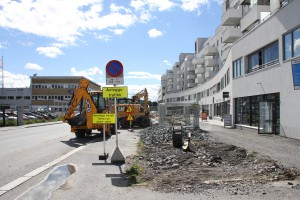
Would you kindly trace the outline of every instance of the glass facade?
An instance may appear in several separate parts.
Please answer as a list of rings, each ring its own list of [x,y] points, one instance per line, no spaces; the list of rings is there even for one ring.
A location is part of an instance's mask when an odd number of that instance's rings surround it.
[[[233,78],[239,77],[243,75],[243,67],[242,60],[241,58],[236,60],[233,62]]]
[[[284,54],[284,60],[287,60],[293,57],[295,57],[300,56],[300,28],[299,28],[295,30],[290,32],[283,36]]]
[[[260,111],[259,103],[262,102],[271,102],[273,106],[272,107],[272,115],[273,133],[279,134],[280,128],[280,97],[279,93],[275,93],[273,94],[269,94],[261,95],[246,97],[236,98],[235,101],[235,124],[247,125],[250,126],[259,127]]]
[[[253,53],[248,56],[248,72],[251,72],[265,67],[272,64],[276,64],[273,62],[279,62],[279,48],[278,41],[275,42]]]

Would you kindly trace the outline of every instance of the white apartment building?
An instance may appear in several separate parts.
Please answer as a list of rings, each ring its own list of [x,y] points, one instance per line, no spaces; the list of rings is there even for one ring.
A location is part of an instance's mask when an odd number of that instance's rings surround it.
[[[286,137],[300,139],[300,19],[300,0],[224,0],[222,22],[216,30],[215,35],[209,38],[197,38],[195,44],[195,52],[191,54],[184,54],[179,61],[180,71],[176,69],[169,70],[162,77],[162,100],[172,111],[172,105],[176,106],[180,103],[196,103],[200,105],[201,110],[207,112],[210,117],[216,119],[223,119],[224,115],[231,115],[234,127],[251,129],[261,133],[279,134]],[[169,82],[169,78],[173,77],[173,81]]]

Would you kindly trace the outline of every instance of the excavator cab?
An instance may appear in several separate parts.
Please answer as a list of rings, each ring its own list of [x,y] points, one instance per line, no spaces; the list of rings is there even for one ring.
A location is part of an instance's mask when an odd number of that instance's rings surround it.
[[[96,107],[97,111],[97,113],[103,113],[106,108],[106,103],[104,98],[103,97],[103,93],[99,91],[92,91],[90,92],[89,93],[91,98]]]

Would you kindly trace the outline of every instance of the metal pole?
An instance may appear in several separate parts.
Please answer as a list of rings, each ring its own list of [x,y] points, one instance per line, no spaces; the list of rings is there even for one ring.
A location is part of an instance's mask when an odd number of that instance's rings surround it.
[[[104,151],[104,155],[106,155],[106,139],[105,136],[106,138],[105,134],[106,136],[105,130],[106,132],[105,127],[106,124],[103,124],[103,141]]]
[[[118,124],[117,119],[117,102],[115,97],[114,101],[115,107],[115,126],[116,140],[116,146],[118,149],[118,139],[117,124]]]

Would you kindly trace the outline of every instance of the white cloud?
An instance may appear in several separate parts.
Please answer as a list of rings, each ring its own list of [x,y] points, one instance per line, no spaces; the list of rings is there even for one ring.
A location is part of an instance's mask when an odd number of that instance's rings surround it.
[[[152,101],[157,101],[158,95],[158,90],[160,86],[160,84],[150,84],[152,85],[148,84],[150,85],[128,85],[128,97],[130,98],[134,95],[146,88],[148,93],[148,99]]]
[[[209,2],[209,0],[182,0],[182,3],[181,8],[185,11],[193,11],[198,10],[201,5],[208,4]]]
[[[96,67],[90,68],[86,70],[77,71],[75,67],[74,67],[70,69],[72,76],[83,76],[88,78],[92,80],[94,79],[90,76],[99,75],[103,75],[102,69],[101,71],[98,67]]]
[[[22,1],[0,0],[0,21],[1,27],[14,29],[44,37],[52,38],[58,42],[65,44],[73,45],[82,34],[83,31],[91,30],[92,31],[99,31],[110,28],[126,28],[132,25],[138,21],[135,15],[127,8],[115,4],[111,4],[111,13],[103,13],[103,0],[93,0],[78,1],[58,0],[45,1],[41,0],[29,1]]]
[[[157,74],[151,74],[147,72],[128,72],[128,75],[124,77],[126,78],[139,79],[152,79],[161,80],[161,75]]]
[[[34,45],[34,43],[30,41],[25,42],[21,41],[20,41],[17,42],[23,46],[28,47],[30,47]]]
[[[294,53],[295,55],[299,55],[300,51],[300,39],[296,39],[296,41],[294,43],[295,49],[294,50],[295,52]]]
[[[40,71],[43,69],[42,67],[37,64],[31,63],[27,63],[24,68],[27,69],[35,70]]]
[[[95,37],[98,38],[96,39],[103,40],[105,42],[107,42],[111,40],[113,38],[109,35],[99,35]]]
[[[7,71],[4,71],[4,87],[7,88],[19,88],[30,87],[30,77],[26,75],[20,74],[14,74]],[[2,76],[2,72],[0,72],[1,77]]]
[[[123,29],[114,29],[113,31],[115,35],[121,35],[126,31]]]
[[[63,55],[63,52],[57,47],[51,46],[53,47],[38,47],[36,50],[39,54],[44,55],[47,57],[54,58],[60,55]]]
[[[155,38],[163,35],[164,34],[160,31],[156,29],[152,29],[147,32],[149,37],[151,38]]]
[[[0,49],[4,49],[5,47],[1,42],[0,45]]]
[[[166,65],[171,66],[173,65],[167,60],[163,60],[162,62]]]
[[[125,11],[127,13],[131,13],[131,10],[126,8],[122,6],[117,6],[116,4],[112,3],[110,6],[110,10],[113,12],[118,12]]]
[[[162,11],[169,10],[177,5],[177,4],[169,0],[132,0],[130,4],[130,6],[134,7],[137,10],[145,9],[147,7],[151,10],[155,10]]]

